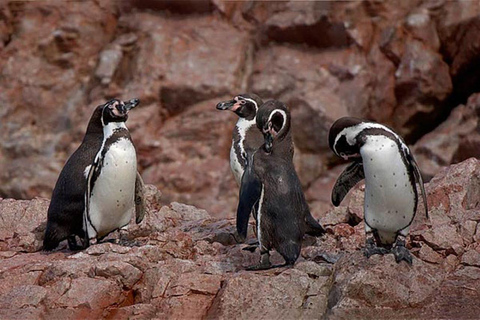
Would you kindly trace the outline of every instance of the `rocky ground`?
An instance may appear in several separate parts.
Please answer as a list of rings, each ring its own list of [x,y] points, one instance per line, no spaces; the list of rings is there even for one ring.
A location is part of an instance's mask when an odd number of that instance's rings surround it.
[[[0,319],[37,319],[41,318],[84,319],[114,318],[119,319],[276,319],[349,319],[356,318],[425,319],[429,318],[472,319],[480,315],[480,167],[480,161],[473,158],[441,170],[426,186],[431,217],[427,221],[422,208],[418,211],[410,236],[409,246],[414,255],[413,265],[395,263],[393,255],[374,256],[367,260],[362,253],[364,234],[362,217],[363,185],[357,186],[344,206],[325,212],[320,221],[328,228],[328,234],[320,238],[306,238],[300,259],[294,267],[254,272],[244,271],[245,267],[258,262],[258,254],[245,251],[233,240],[234,220],[213,218],[207,211],[183,204],[160,205],[160,192],[153,186],[148,186],[148,213],[141,225],[131,225],[127,239],[122,240],[122,245],[109,242],[100,243],[80,252],[69,252],[64,244],[57,252],[47,253],[40,251],[49,199],[22,200],[2,199],[0,205]],[[275,253],[274,260],[280,264],[281,257]]]
[[[206,209],[213,217],[229,217],[237,202],[237,189],[228,164],[231,133],[236,117],[232,114],[215,110],[216,102],[246,91],[254,92],[266,99],[276,98],[285,102],[292,111],[296,151],[295,164],[315,215],[320,216],[330,208],[329,191],[338,172],[338,161],[328,149],[326,135],[333,120],[344,115],[365,117],[390,125],[412,144],[426,178],[431,178],[442,168],[480,154],[480,136],[478,126],[480,79],[479,65],[480,49],[478,30],[480,23],[480,4],[476,1],[411,0],[396,1],[236,1],[214,0],[161,1],[139,0],[85,1],[1,1],[0,10],[0,198],[30,199],[36,196],[49,197],[62,166],[81,141],[89,118],[95,106],[113,97],[127,99],[138,97],[142,103],[131,115],[128,123],[138,150],[140,170],[146,182],[157,186],[163,193],[162,204],[174,201],[191,204]]]

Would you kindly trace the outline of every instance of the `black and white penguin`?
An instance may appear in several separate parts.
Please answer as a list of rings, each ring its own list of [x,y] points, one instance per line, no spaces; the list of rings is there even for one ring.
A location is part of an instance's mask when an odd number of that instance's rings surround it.
[[[404,244],[417,209],[418,199],[416,183],[419,183],[427,217],[428,211],[425,191],[421,174],[416,161],[402,138],[389,128],[383,125],[373,122],[350,117],[345,117],[337,120],[329,130],[329,145],[335,154],[345,159],[354,161],[341,173],[332,191],[332,202],[337,207],[351,188],[358,182],[365,178],[364,214],[365,218],[366,243],[365,254],[368,258],[374,254],[385,254],[389,252],[393,253],[397,262],[404,260],[410,264],[412,263],[412,256]]]
[[[137,106],[140,100],[135,99],[125,102],[113,99],[95,109],[89,122],[85,136],[81,144],[68,160],[61,172],[54,189],[48,212],[47,226],[44,239],[44,250],[54,250],[62,240],[67,239],[70,250],[76,250],[88,247],[92,241],[103,238],[111,232],[126,226],[136,210],[136,222],[140,223],[143,218],[145,211],[143,195],[143,182],[137,170],[136,151],[125,123],[128,117],[129,110]],[[80,237],[83,243],[80,247],[77,243],[76,236]]]
[[[250,267],[249,270],[255,270],[268,269],[272,267],[269,257],[269,253],[273,248],[282,255],[285,260],[285,265],[293,265],[299,256],[303,237],[307,228],[307,217],[311,216],[297,175],[292,161],[293,145],[291,141],[290,126],[290,113],[284,104],[279,101],[273,100],[267,102],[260,107],[257,114],[256,124],[264,136],[264,144],[251,156],[247,160],[247,167],[242,179],[239,204],[237,210],[237,233],[246,236],[249,215],[253,207],[256,207],[257,235],[261,256],[261,260],[258,265]],[[317,223],[317,230],[324,232],[323,228]]]
[[[258,109],[263,103],[262,99],[258,96],[254,94],[241,94],[230,100],[221,102],[217,104],[216,108],[219,110],[229,110],[235,113],[239,118],[233,131],[232,140],[232,145],[230,151],[230,165],[236,181],[238,185],[240,185],[242,176],[246,166],[247,157],[255,152],[263,142],[263,136],[259,130],[257,129],[255,120]]]

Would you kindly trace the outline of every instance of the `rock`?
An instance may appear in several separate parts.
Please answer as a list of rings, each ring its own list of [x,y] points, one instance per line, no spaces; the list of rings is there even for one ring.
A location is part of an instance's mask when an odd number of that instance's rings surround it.
[[[27,318],[143,318],[154,317],[177,318],[241,318],[261,314],[268,318],[282,316],[289,318],[412,317],[458,318],[461,314],[473,317],[479,311],[477,305],[480,277],[477,272],[480,246],[476,237],[479,219],[477,201],[479,160],[469,159],[440,172],[426,187],[430,206],[430,221],[419,218],[414,223],[408,245],[414,256],[413,266],[395,262],[393,255],[365,257],[362,251],[365,239],[364,224],[360,215],[352,216],[363,203],[362,184],[355,188],[349,200],[330,213],[339,212],[340,218],[327,215],[329,233],[316,239],[305,239],[299,260],[293,268],[280,268],[255,272],[245,272],[244,267],[258,263],[259,255],[242,250],[242,246],[228,240],[234,229],[235,220],[213,219],[207,211],[179,203],[159,208],[159,194],[154,187],[148,187],[146,224],[136,225],[136,232],[129,231],[128,240],[124,245],[102,242],[80,252],[58,251],[53,253],[12,251],[9,246],[16,248],[16,243],[5,242],[6,249],[0,255],[0,316]],[[31,215],[40,215],[42,198],[29,201],[7,200],[8,208],[31,208]],[[273,251],[272,263],[283,263],[281,256]],[[462,296],[461,304],[456,302],[457,296]]]
[[[348,34],[344,25],[341,21],[331,21],[330,17],[326,14],[330,8],[330,4],[321,2],[290,2],[286,4],[287,10],[276,13],[269,17],[265,22],[265,32],[268,38],[274,41],[281,42],[306,43],[306,44],[322,48],[327,47],[340,47],[347,46],[352,42]]]
[[[480,252],[476,250],[471,250],[464,253],[461,260],[461,263],[468,266],[473,266],[480,267]]]
[[[0,250],[10,250],[32,252],[37,251],[43,246],[43,235],[46,225],[47,212],[49,204],[49,200],[37,198],[31,201],[16,201],[12,199],[0,199],[0,211],[2,214],[2,218],[0,221]]]
[[[127,1],[124,1],[118,4],[124,11],[129,11],[135,8],[142,10],[154,10],[152,11],[162,10],[160,11],[167,10],[175,13],[184,14],[200,14],[207,13],[211,12],[215,8],[214,1],[210,0],[187,0],[179,2],[174,0],[156,1],[146,0],[148,1],[131,0]]]
[[[457,2],[447,2],[439,8],[437,18],[438,31],[446,61],[451,65],[451,72],[453,80],[456,84],[455,91],[462,99],[466,99],[471,93],[477,90],[471,90],[473,84],[478,82],[478,66],[476,62],[480,53],[478,40],[475,35],[480,26],[480,18],[479,20],[480,6],[475,2],[468,2],[459,1]]]
[[[58,174],[66,158],[65,152],[70,151],[70,143],[80,140],[77,129],[78,121],[83,131],[90,114],[85,117],[85,105],[84,86],[88,85],[90,75],[94,70],[97,55],[108,41],[114,31],[116,23],[113,13],[106,2],[103,8],[98,4],[90,3],[56,3],[42,4],[33,2],[24,4],[21,9],[17,8],[15,28],[0,60],[0,85],[2,92],[0,99],[3,109],[0,113],[1,122],[9,125],[2,127],[0,135],[0,152],[2,159],[0,163],[0,195],[28,199],[38,196],[50,196]]]
[[[419,252],[419,258],[423,260],[424,261],[432,263],[437,263],[437,264],[442,262],[442,256],[427,245],[422,245]]]
[[[55,304],[60,307],[78,307],[85,306],[91,309],[103,309],[114,304],[122,302],[121,295],[121,290],[112,281],[92,278],[76,278],[78,279],[73,279],[69,290],[57,300]],[[95,291],[90,289],[95,288]]]
[[[298,270],[292,269],[281,274],[273,278],[252,273],[248,274],[241,274],[228,280],[227,281],[220,297],[216,299],[207,318],[221,318],[236,317],[247,318],[261,313],[263,317],[272,318],[281,315],[288,318],[296,317],[294,318],[323,314],[325,305],[317,304],[308,309],[304,304],[304,297],[309,297],[308,293],[309,289],[315,281],[310,279],[306,274]],[[322,288],[321,290],[311,294],[313,297],[322,293]],[[244,308],[247,304],[250,308]]]
[[[398,108],[394,114],[394,127],[399,128],[398,133],[407,140],[417,138],[426,128],[415,128],[411,125],[426,117],[432,118],[442,116],[441,110],[443,109],[436,106],[444,102],[452,90],[452,82],[450,78],[448,65],[443,60],[441,56],[427,47],[420,41],[413,40],[406,44],[399,66],[395,73],[396,80],[395,87],[395,91],[397,98]]]
[[[132,79],[125,89],[133,95],[147,102],[155,101],[159,98],[164,114],[171,116],[179,114],[190,106],[207,99],[238,91],[242,83],[241,74],[244,63],[244,57],[235,53],[247,51],[248,41],[246,34],[238,31],[227,24],[211,16],[194,16],[187,20],[183,19],[170,19],[163,16],[154,15],[142,12],[122,16],[119,23],[130,31],[141,35],[142,40],[139,44],[135,58],[135,69],[131,71]],[[222,46],[216,45],[222,42]]]
[[[450,164],[457,163],[472,157],[480,158],[480,135],[479,131],[480,123],[479,119],[480,109],[480,94],[474,94],[468,100],[467,105],[461,105],[455,108],[450,115],[447,120],[431,132],[422,137],[414,146],[413,151],[424,176],[429,179],[441,170]]]
[[[213,107],[219,100],[209,100],[192,107],[181,115],[174,117],[167,121],[154,139],[158,141],[158,146],[151,150],[155,157],[151,160],[152,164],[143,173],[144,180],[149,183],[155,183],[162,190],[164,203],[175,202],[191,203],[199,207],[209,208],[209,212],[221,217],[233,215],[233,213],[227,212],[225,208],[235,208],[238,195],[238,190],[229,166],[229,150],[231,143],[231,136],[236,116],[226,112],[220,112]],[[199,136],[204,137],[202,144],[197,141]]]
[[[116,279],[121,282],[124,288],[132,288],[137,281],[142,277],[142,272],[135,267],[127,263],[121,262],[102,262],[95,265],[92,269],[92,273],[96,276]]]
[[[405,25],[406,29],[410,32],[414,38],[420,40],[436,52],[440,49],[440,41],[435,24],[435,21],[433,20],[429,11],[427,8],[420,8],[409,14],[406,18]]]
[[[330,291],[329,302],[332,317],[336,318],[349,315],[364,316],[373,314],[369,306],[375,305],[378,311],[377,315],[381,314],[383,310],[396,310],[408,307],[420,307],[429,299],[440,286],[442,278],[441,272],[432,268],[419,260],[414,260],[413,267],[401,263],[397,265],[392,254],[381,256],[373,256],[368,259],[358,252],[347,258],[341,258],[336,265],[334,276],[334,288]],[[390,281],[382,281],[387,277]]]
[[[171,283],[167,291],[165,292],[166,296],[174,296],[185,295],[189,293],[212,295],[215,296],[220,288],[222,277],[221,275],[215,275],[199,274],[189,273],[180,276],[176,282]]]
[[[35,285],[21,285],[5,293],[0,297],[0,309],[19,309],[27,307],[38,307],[40,303],[44,300],[47,294],[47,290],[45,288]]]

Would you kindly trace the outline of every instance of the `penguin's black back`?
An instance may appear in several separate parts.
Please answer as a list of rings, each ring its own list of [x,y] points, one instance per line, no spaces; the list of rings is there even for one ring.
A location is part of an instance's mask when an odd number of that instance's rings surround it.
[[[267,154],[260,148],[255,155],[254,161],[255,171],[261,179],[264,190],[262,206],[262,219],[263,229],[262,244],[268,249],[273,248],[277,250],[284,258],[287,262],[294,262],[298,257],[300,251],[302,239],[305,233],[305,218],[308,211],[308,206],[304,197],[300,182],[290,157],[289,153],[277,154],[273,153]]]
[[[91,118],[84,138],[81,145],[70,157],[63,168],[56,183],[52,196],[48,211],[47,226],[44,241],[44,250],[53,250],[58,246],[59,242],[71,235],[77,235],[83,239],[83,215],[85,204],[85,193],[87,184],[85,174],[85,168],[93,163],[96,155],[101,147],[103,139],[103,128],[101,122],[101,117],[102,107],[97,107]]]

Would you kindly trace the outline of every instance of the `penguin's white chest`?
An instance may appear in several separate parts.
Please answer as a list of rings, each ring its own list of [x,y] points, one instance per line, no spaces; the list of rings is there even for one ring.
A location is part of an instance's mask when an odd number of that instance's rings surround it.
[[[240,185],[241,181],[244,171],[244,169],[241,164],[239,159],[238,158],[235,148],[235,141],[232,141],[232,145],[230,151],[230,166],[233,174],[238,185]]]
[[[397,144],[392,140],[384,136],[370,136],[360,150],[363,161],[363,165],[365,174],[365,200],[364,207],[366,223],[372,228],[377,230],[383,242],[388,243],[393,242],[398,231],[404,229],[409,226],[414,216],[415,202],[415,194],[411,183],[409,179],[408,169],[402,159],[402,155],[399,150]]]
[[[111,144],[104,156],[103,163],[100,173],[91,191],[90,210],[90,221],[95,230],[89,230],[89,237],[93,238],[96,229],[96,237],[101,237],[112,231],[122,227],[128,224],[134,212],[134,203],[135,183],[137,167],[137,162],[135,148],[129,139],[121,138],[119,140]]]
[[[238,134],[238,141],[232,140],[232,146],[230,152],[230,163],[231,169],[234,175],[238,185],[240,185],[243,174],[245,169],[243,163],[242,155],[246,155],[246,151],[244,145],[247,133],[250,128],[255,125],[255,120],[247,120],[241,117],[237,122],[235,128]]]

